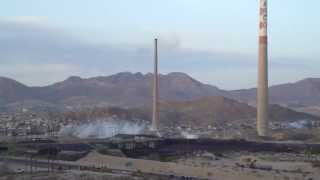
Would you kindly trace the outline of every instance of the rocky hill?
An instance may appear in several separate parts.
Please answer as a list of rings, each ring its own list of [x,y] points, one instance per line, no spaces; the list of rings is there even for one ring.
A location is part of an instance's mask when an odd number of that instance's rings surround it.
[[[197,99],[198,100],[162,102],[160,104],[160,117],[162,126],[178,126],[205,127],[209,126],[218,127],[225,126],[228,124],[252,124],[255,122],[256,114],[256,110],[255,108],[244,103],[240,103],[236,101],[220,96],[213,96],[213,97]],[[149,105],[138,108],[131,108],[127,109],[115,107],[101,108],[88,108],[80,110],[66,112],[63,114],[65,119],[72,119],[78,121],[83,121],[95,119],[112,117],[122,119],[141,119],[151,121],[152,110]],[[303,120],[318,121],[320,118],[304,113],[297,112],[277,105],[270,105],[270,120],[273,122],[281,122],[286,123],[295,122]]]
[[[1,99],[2,104],[6,104],[18,101],[34,99],[67,106],[79,106],[83,105],[92,106],[109,106],[107,105],[126,107],[139,106],[147,104],[151,102],[152,92],[152,74],[133,73],[125,72],[109,76],[101,77],[96,77],[85,79],[73,76],[61,82],[49,86],[41,87],[28,87],[14,81],[8,79],[0,84],[0,89],[1,97],[6,97]],[[210,85],[204,84],[183,73],[170,73],[166,75],[160,75],[160,96],[162,100],[189,100],[204,97],[222,95],[227,96],[227,92]]]
[[[152,91],[152,74],[123,72],[114,75],[89,78],[84,78],[73,76],[63,81],[48,86],[40,87],[30,87],[9,78],[0,78],[0,105],[4,106],[18,104],[23,104],[23,102],[29,102],[28,106],[32,106],[32,102],[42,102],[43,105],[57,105],[60,107],[72,108],[116,106],[126,108],[143,106],[151,103]],[[183,73],[174,72],[164,75],[160,75],[160,97],[162,101],[189,101],[214,96],[222,96],[255,106],[256,93],[256,89],[248,89],[229,91],[223,90],[211,85],[204,84]],[[270,102],[299,111],[311,113],[315,115],[320,115],[320,79],[314,78],[309,78],[297,82],[278,85],[270,87]]]
[[[31,88],[28,87],[24,85],[23,84],[11,79],[3,77],[0,77],[0,105],[3,104],[7,104],[5,103],[19,101],[23,99],[28,98],[31,94]]]
[[[308,78],[297,82],[278,85],[272,86],[269,89],[270,99],[270,103],[277,104],[288,107],[293,109],[311,113],[317,115],[315,114],[320,114],[320,109],[319,111],[320,103],[320,78]],[[250,104],[255,105],[256,101],[256,88],[252,89],[248,89],[232,91],[229,92],[232,98]]]

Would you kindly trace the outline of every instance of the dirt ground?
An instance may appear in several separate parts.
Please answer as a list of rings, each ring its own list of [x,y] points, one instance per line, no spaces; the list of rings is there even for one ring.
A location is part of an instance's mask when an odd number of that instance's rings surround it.
[[[49,173],[44,169],[38,168],[36,173],[34,170],[32,175],[28,171],[28,167],[17,164],[7,163],[1,162],[0,173],[0,180],[25,180],[29,179],[40,180],[74,180],[78,179],[83,180],[127,180],[131,179],[140,180],[144,179],[153,180],[162,180],[164,176],[154,176],[146,177],[146,174],[152,174],[165,175],[174,179],[178,179],[182,177],[187,177],[217,180],[319,180],[320,174],[320,164],[306,161],[312,159],[317,160],[317,157],[298,155],[282,153],[275,154],[265,153],[250,153],[240,152],[226,153],[222,155],[217,155],[206,152],[196,153],[179,157],[169,162],[164,162],[149,160],[128,158],[103,155],[97,152],[93,151],[83,158],[73,163],[83,166],[94,167],[100,169],[119,169],[118,173],[112,173],[108,171],[103,173],[76,170],[60,172]],[[19,173],[16,169],[24,169],[24,173]]]
[[[170,174],[180,176],[199,177],[208,179],[221,180],[292,180],[317,180],[320,176],[320,167],[313,167],[311,163],[306,162],[280,161],[270,161],[262,159],[257,160],[254,168],[241,165],[245,163],[241,159],[241,157],[237,158],[224,158],[217,160],[211,160],[210,164],[203,164],[203,160],[200,161],[195,159],[188,159],[184,162],[162,162],[147,160],[124,158],[102,155],[96,152],[92,152],[78,162],[84,165],[92,165],[97,164],[108,167],[113,168],[132,170],[140,171],[148,173],[157,173]],[[193,164],[187,163],[189,161],[193,161]],[[265,167],[272,167],[270,169]]]
[[[34,175],[26,174],[13,174],[0,177],[0,180],[31,180],[29,179],[36,180],[134,180],[145,180],[144,178],[132,177],[133,176],[118,175],[118,176],[105,173],[82,172],[81,172],[69,171],[68,172],[58,173],[51,173],[49,174],[45,172],[40,172],[32,174]]]

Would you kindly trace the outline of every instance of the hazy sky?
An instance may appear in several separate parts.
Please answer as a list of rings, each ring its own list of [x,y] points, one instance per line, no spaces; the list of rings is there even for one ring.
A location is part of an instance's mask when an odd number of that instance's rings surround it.
[[[256,80],[258,25],[258,0],[125,0],[8,0],[1,2],[0,29],[0,75],[14,78],[29,85],[44,85],[62,80],[71,75],[86,77],[101,75],[109,75],[120,71],[147,72],[152,71],[152,45],[154,36],[159,38],[160,70],[163,74],[174,71],[185,72],[203,82],[212,84],[227,89],[235,89],[252,87],[256,86]],[[320,65],[320,48],[318,44],[320,40],[320,1],[316,0],[303,1],[299,0],[269,0],[270,76],[271,84],[296,81],[307,77],[320,77],[319,69]]]

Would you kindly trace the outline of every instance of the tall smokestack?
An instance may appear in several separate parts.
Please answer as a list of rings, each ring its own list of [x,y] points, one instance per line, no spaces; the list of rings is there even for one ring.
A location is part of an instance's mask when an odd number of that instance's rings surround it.
[[[154,42],[154,66],[153,91],[153,110],[152,123],[151,130],[157,132],[158,130],[159,111],[158,106],[159,96],[158,87],[159,89],[158,76],[158,48],[157,39],[155,39]]]
[[[268,30],[267,32],[268,23],[267,18],[268,20],[267,14],[268,16],[267,0],[260,0],[260,13],[259,36],[259,52],[258,73],[258,77],[257,100],[257,127],[258,135],[261,136],[267,136],[268,134]]]

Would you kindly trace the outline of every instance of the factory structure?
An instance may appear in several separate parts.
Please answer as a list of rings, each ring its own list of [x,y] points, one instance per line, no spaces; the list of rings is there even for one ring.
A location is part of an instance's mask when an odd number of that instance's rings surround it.
[[[257,132],[259,136],[268,136],[268,7],[267,0],[260,0],[259,19],[259,45],[258,71],[257,94]],[[158,123],[159,124],[159,90],[158,59],[158,39],[154,39],[154,65],[153,88],[153,103],[151,131],[159,135]]]
[[[268,27],[268,18],[267,14],[268,10],[267,5],[267,0],[260,0],[260,12],[259,35],[259,50],[258,71],[258,75],[257,98],[257,131],[259,136],[267,136],[268,134]]]
[[[158,70],[158,40],[156,39],[154,39],[154,68],[153,85],[153,108],[151,131],[156,134],[159,134],[158,130],[159,116],[159,106],[158,108],[159,102],[159,86],[158,77],[159,79]]]

